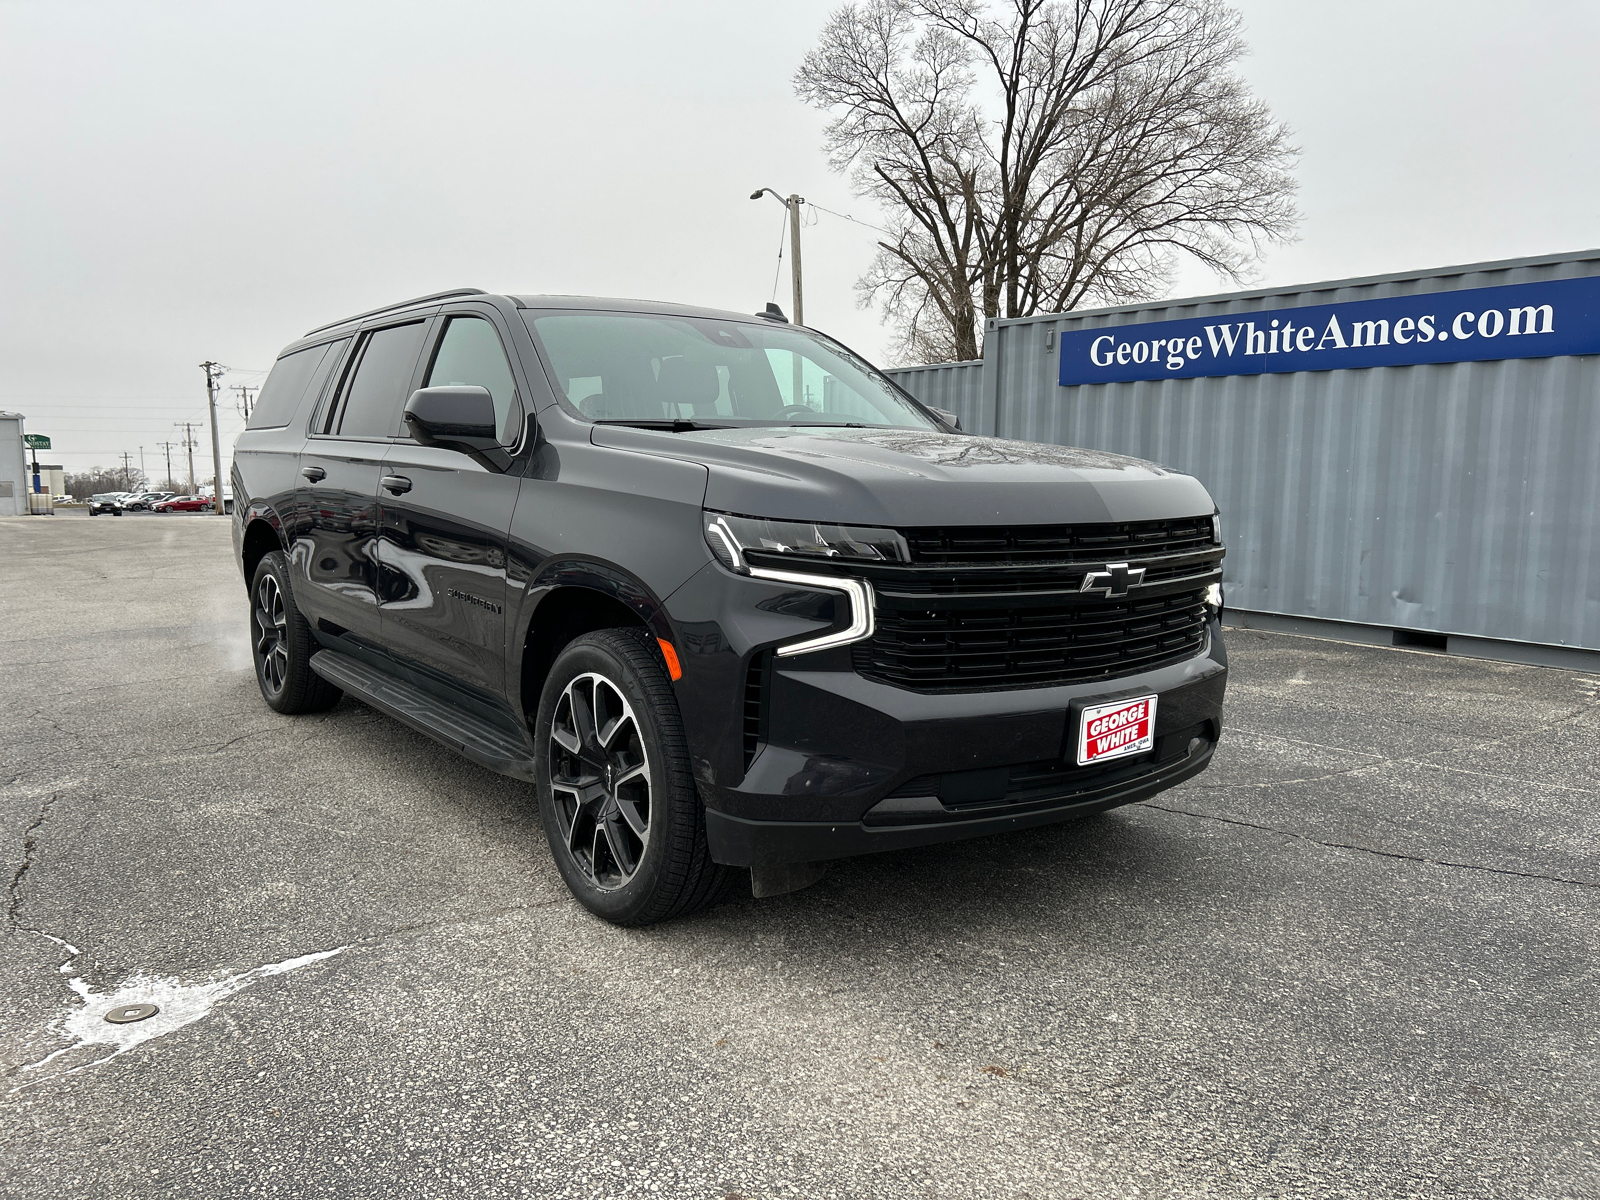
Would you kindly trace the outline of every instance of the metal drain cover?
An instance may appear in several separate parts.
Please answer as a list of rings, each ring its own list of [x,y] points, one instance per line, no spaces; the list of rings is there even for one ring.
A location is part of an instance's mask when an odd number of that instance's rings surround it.
[[[113,1023],[129,1023],[141,1021],[155,1015],[160,1011],[157,1005],[145,1003],[119,1006],[109,1011],[105,1016],[105,1021]]]

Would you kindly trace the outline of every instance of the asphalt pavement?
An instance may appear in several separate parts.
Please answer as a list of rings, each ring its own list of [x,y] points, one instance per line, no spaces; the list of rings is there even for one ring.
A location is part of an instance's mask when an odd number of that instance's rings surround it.
[[[1211,770],[1156,799],[1076,824],[841,863],[809,890],[757,902],[743,893],[702,916],[640,931],[608,927],[569,899],[551,863],[528,787],[474,766],[349,698],[318,717],[280,717],[262,705],[249,663],[245,600],[222,517],[0,519],[0,869],[10,884],[0,966],[0,1195],[23,1197],[1063,1197],[1588,1197],[1600,1195],[1600,679],[1590,675],[1234,630],[1227,730]],[[103,1017],[147,1000],[163,1008],[149,1021],[113,1025]]]

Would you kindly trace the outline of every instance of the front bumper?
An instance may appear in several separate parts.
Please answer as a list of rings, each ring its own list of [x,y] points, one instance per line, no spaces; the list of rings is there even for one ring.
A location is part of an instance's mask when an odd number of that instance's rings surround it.
[[[908,823],[833,822],[750,820],[707,809],[707,836],[714,860],[728,865],[762,867],[787,863],[814,862],[951,841],[1057,823],[1143,800],[1196,775],[1208,765],[1217,742],[1196,737],[1174,761],[1149,766],[1134,776],[1040,801],[1013,804],[1010,812],[925,814]]]
[[[925,694],[868,679],[855,672],[848,646],[788,657],[770,654],[772,646],[836,622],[832,595],[733,577],[716,567],[691,581],[667,602],[685,674],[678,688],[713,859],[731,866],[760,866],[819,861],[1042,825],[1145,799],[1204,770],[1220,737],[1227,665],[1219,621],[1209,621],[1205,649],[1190,659],[1114,680],[1027,689]],[[1080,704],[1152,693],[1159,695],[1154,747],[1144,754],[1088,767],[1076,767],[1076,724],[1068,712]]]

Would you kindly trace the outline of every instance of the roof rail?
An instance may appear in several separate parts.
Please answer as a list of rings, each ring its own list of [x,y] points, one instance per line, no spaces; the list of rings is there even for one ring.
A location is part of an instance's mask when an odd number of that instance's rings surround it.
[[[482,289],[472,288],[461,288],[429,294],[382,306],[316,327],[308,331],[304,336],[310,336],[318,332],[388,311],[426,302],[463,296],[488,294]]]

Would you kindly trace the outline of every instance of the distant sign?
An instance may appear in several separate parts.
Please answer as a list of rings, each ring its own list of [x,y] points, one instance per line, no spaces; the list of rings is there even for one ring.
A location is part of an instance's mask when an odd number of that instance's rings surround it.
[[[1062,386],[1127,381],[1311,371],[1600,353],[1600,276],[1319,305],[1308,305],[1167,321],[1106,326],[1061,332],[1059,381]]]
[[[52,448],[50,436],[35,434],[23,434],[23,442],[27,448],[47,450]]]

